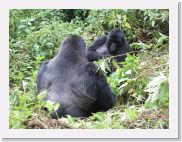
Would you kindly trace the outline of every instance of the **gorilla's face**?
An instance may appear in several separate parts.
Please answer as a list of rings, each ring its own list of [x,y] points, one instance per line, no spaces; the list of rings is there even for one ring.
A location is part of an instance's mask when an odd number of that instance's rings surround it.
[[[117,29],[110,30],[112,31],[107,34],[109,35],[105,35],[101,37],[94,41],[94,43],[88,48],[87,53],[86,55],[88,60],[92,62],[93,61],[97,61],[105,57],[115,56],[125,54],[129,52],[130,52],[130,47],[128,43],[125,38],[124,34],[121,29],[115,28]],[[119,61],[124,61],[125,57],[126,56],[118,56],[116,60]]]
[[[108,48],[107,50],[106,44],[102,45],[101,47],[97,48],[96,52],[104,55],[109,55]]]
[[[107,49],[110,54],[115,54],[119,47],[120,49],[124,44],[125,46],[125,41],[123,32],[121,30],[117,29],[113,29],[107,36],[107,40],[108,39],[106,43],[106,45]]]

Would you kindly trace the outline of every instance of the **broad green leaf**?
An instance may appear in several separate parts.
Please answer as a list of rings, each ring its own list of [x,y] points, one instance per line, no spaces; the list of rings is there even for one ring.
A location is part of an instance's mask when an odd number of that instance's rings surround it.
[[[156,26],[155,25],[155,21],[152,21],[152,27]]]
[[[128,28],[131,29],[131,27],[129,23],[127,22],[123,23],[126,25],[124,26]]]

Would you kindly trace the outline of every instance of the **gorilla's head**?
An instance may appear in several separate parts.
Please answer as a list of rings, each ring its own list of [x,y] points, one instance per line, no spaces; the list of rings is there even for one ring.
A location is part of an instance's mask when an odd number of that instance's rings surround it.
[[[124,46],[126,45],[126,41],[124,35],[124,34],[119,28],[115,28],[117,29],[114,29],[110,32],[109,33],[107,36],[106,47],[108,48],[108,52],[111,54],[115,54],[119,47],[120,48],[125,48]]]
[[[81,56],[85,56],[86,49],[86,45],[83,39],[79,36],[75,35],[72,35],[70,36],[64,40],[64,41],[61,47],[60,52],[65,51],[63,52],[70,51],[68,52],[72,51],[79,52],[79,53]]]

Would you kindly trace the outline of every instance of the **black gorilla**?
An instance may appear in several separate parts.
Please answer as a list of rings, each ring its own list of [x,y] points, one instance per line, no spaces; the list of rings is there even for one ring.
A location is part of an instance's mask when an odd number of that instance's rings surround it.
[[[37,81],[37,88],[39,93],[42,90],[46,89],[48,94],[45,100],[49,100],[53,102],[59,102],[60,106],[57,110],[52,112],[51,115],[52,118],[56,118],[67,115],[70,115],[74,117],[85,117],[89,116],[93,112],[102,111],[106,111],[113,106],[115,102],[115,98],[111,90],[108,85],[105,77],[101,73],[97,72],[97,68],[93,63],[89,63],[85,55],[86,47],[84,40],[78,36],[70,36],[64,41],[58,54],[54,58],[49,60],[42,63],[38,72]]]
[[[125,38],[124,33],[119,29],[117,28],[110,31],[107,36],[103,36],[99,38],[95,41],[94,42],[87,50],[87,57],[90,62],[99,60],[100,59],[106,57],[113,56],[117,56],[117,57],[113,58],[118,62],[120,62],[125,60],[126,55],[122,55],[124,54],[130,52],[130,47],[128,43]],[[116,55],[120,55],[122,56],[118,56]]]

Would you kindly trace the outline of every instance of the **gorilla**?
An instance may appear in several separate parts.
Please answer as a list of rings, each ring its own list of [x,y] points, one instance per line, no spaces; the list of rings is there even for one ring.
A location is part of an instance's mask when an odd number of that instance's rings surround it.
[[[122,55],[131,51],[130,47],[128,43],[125,38],[124,33],[119,29],[117,28],[110,31],[107,36],[103,36],[95,40],[93,44],[87,49],[87,54],[86,54],[88,61],[93,62],[91,61],[96,61],[105,57],[115,56],[117,56],[113,58],[118,62],[124,61],[126,57],[126,55]]]
[[[57,55],[53,58],[47,61],[42,62],[38,72],[36,83],[37,83],[37,91],[40,92],[43,90],[47,90],[47,95],[45,99],[55,103],[59,103],[59,108],[51,113],[51,117],[54,119],[61,117],[65,117],[66,115],[70,115],[74,117],[89,117],[92,113],[100,111],[106,111],[111,108],[112,108],[115,102],[115,98],[109,86],[105,77],[102,73],[97,71],[97,68],[94,63],[88,62],[85,54],[86,52],[86,46],[84,40],[80,37],[75,35],[71,35],[63,42],[59,51]]]

